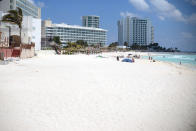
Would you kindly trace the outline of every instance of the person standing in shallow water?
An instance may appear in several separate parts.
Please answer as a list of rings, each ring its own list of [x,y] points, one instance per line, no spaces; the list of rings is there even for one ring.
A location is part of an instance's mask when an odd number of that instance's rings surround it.
[[[119,61],[119,56],[117,56],[117,61]]]

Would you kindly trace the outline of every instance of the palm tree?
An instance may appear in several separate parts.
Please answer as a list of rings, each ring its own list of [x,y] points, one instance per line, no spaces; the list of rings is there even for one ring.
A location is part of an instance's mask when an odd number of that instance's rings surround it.
[[[22,24],[23,18],[23,13],[21,8],[17,7],[17,9],[15,10],[10,10],[9,9],[8,14],[4,15],[2,19],[2,22],[5,22],[18,25],[18,26],[20,30],[20,41],[21,39]]]

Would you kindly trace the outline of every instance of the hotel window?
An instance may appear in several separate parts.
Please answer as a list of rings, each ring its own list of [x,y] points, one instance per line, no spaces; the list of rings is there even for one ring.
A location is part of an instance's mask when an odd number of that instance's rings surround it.
[[[10,5],[10,9],[13,9],[13,7],[14,6]]]

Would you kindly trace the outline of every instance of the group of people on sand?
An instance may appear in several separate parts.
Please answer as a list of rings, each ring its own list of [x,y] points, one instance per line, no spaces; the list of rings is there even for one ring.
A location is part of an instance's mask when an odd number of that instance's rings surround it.
[[[150,56],[149,55],[149,60],[153,60],[154,59]]]
[[[157,62],[152,58],[154,57],[149,56],[149,60],[153,62]]]
[[[134,55],[133,57],[137,59],[140,59],[140,55]]]
[[[134,57],[130,57],[130,55],[128,55],[127,58],[131,59],[132,62],[136,62],[135,61]],[[120,61],[120,58],[124,58],[124,56],[122,57],[123,56],[118,56],[116,57],[117,61]]]

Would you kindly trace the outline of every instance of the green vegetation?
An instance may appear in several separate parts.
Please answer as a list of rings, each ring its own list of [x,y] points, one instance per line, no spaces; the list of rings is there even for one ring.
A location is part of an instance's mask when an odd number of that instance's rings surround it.
[[[89,54],[93,53],[97,53],[101,52],[101,44],[88,45],[88,43],[82,40],[79,40],[75,42],[68,42],[65,47],[62,48],[62,53],[65,54],[69,54],[82,53]]]
[[[173,48],[175,49],[171,48],[168,48],[168,49],[159,45],[158,43],[152,43],[154,44],[149,44],[147,47],[149,50],[163,52],[179,52],[181,51],[177,49],[179,48]]]
[[[87,42],[86,42],[82,40],[79,40],[75,42],[68,42],[67,44],[63,49],[63,54],[73,54],[79,52],[85,52],[85,48],[89,46],[88,45]]]
[[[83,48],[88,47],[88,46],[87,42],[82,40],[78,40],[77,42],[76,40],[76,44],[81,46]]]
[[[118,42],[114,42],[112,43],[107,47],[112,48],[116,48],[118,46]]]
[[[177,49],[179,48],[168,48],[168,49],[159,45],[158,43],[155,43],[147,45],[142,45],[135,43],[130,46],[129,47],[127,42],[124,42],[124,46],[128,47],[125,49],[117,49],[118,43],[119,42],[114,42],[112,43],[108,46],[109,51],[110,50],[127,50],[125,51],[132,50],[136,50],[149,51],[164,52],[179,52],[181,51]]]
[[[164,52],[179,52],[178,48],[172,49],[174,48],[170,48],[166,49],[166,48],[161,46],[157,43],[152,43],[154,44],[145,45],[133,44],[134,45],[130,46],[130,49],[135,50],[145,50],[149,51]]]
[[[147,50],[147,48],[148,46],[143,45],[139,45],[135,43],[135,45],[134,43],[131,47],[130,45],[130,49],[135,50]]]
[[[49,40],[51,43],[51,47],[55,50],[56,54],[61,54],[61,47],[60,47],[62,43],[61,44],[60,37],[58,36],[54,36],[56,37],[52,37],[54,38]]]
[[[73,43],[70,42],[66,44],[68,45],[62,50],[64,50],[64,54],[74,54],[72,53],[77,52],[77,48],[78,49],[82,46],[80,45],[75,44],[77,43]]]
[[[112,43],[108,46],[108,50],[112,51],[116,51],[117,49],[118,44],[119,46],[118,42],[114,42]]]
[[[124,42],[124,46],[128,47],[128,45],[129,47],[128,42]]]
[[[53,36],[53,40],[56,44],[61,45],[62,44],[60,40],[60,37],[59,36],[55,36],[54,38]]]

